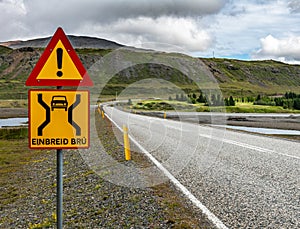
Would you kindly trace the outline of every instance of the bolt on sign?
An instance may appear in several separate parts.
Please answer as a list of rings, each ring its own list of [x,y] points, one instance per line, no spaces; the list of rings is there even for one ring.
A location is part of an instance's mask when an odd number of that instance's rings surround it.
[[[89,91],[83,90],[85,91],[61,90],[29,90],[29,140],[30,138],[29,146],[31,149],[46,148],[50,149],[77,148],[88,148],[89,144]]]

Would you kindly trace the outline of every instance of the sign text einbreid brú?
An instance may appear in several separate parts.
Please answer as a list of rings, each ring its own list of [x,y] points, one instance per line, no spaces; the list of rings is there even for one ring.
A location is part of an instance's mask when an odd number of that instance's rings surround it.
[[[29,147],[32,149],[51,148],[55,149],[78,148],[89,148],[89,91],[85,90],[48,90],[50,89],[41,90],[33,89],[28,91],[29,117]],[[93,83],[62,28],[58,28],[32,71],[26,82],[26,86],[55,86],[59,87],[66,86],[93,86]]]

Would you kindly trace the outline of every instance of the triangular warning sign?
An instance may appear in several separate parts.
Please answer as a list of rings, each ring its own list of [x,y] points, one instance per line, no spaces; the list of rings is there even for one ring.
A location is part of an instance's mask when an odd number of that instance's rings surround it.
[[[63,28],[58,28],[31,73],[26,82],[26,86],[93,86],[93,83],[91,79],[76,53],[67,37],[62,29]]]

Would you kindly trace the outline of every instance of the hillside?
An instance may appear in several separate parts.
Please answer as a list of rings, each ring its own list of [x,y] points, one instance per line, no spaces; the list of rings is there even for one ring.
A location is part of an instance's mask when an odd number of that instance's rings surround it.
[[[263,94],[270,95],[283,94],[287,91],[293,91],[300,94],[300,65],[290,65],[270,60],[262,61],[246,61],[212,58],[200,58],[217,80],[224,96],[255,96],[258,94]],[[24,86],[26,80],[41,54],[47,42],[47,38],[23,42],[22,46],[31,45],[36,47],[24,47],[13,49],[4,46],[0,46],[0,99],[19,98],[26,98],[28,87]],[[108,95],[113,95],[117,92],[118,94],[129,85],[137,81],[152,78],[163,79],[170,82],[189,92],[196,91],[197,87],[192,83],[190,79],[180,72],[167,66],[155,64],[142,64],[125,69],[114,76],[108,83],[105,89],[102,93]],[[88,69],[105,55],[115,49],[106,47],[121,47],[121,45],[110,42],[105,46],[103,42],[101,49],[94,47],[98,47],[100,39],[96,38],[74,37],[73,44],[76,47],[80,47],[77,52],[85,67]],[[92,79],[96,85],[92,90],[96,93],[101,86],[100,77]],[[151,91],[153,88],[146,86],[145,89]],[[13,41],[13,47],[17,47]],[[42,46],[39,49],[35,46]],[[18,45],[22,44],[17,41]],[[165,54],[161,53],[162,57]]]
[[[300,65],[291,65],[276,61],[271,60],[257,61],[245,61],[229,59],[219,59],[215,58],[205,59],[200,59],[205,63],[218,81],[223,91],[227,94],[238,96],[265,94],[270,95],[283,93],[287,91],[291,91],[300,92]]]

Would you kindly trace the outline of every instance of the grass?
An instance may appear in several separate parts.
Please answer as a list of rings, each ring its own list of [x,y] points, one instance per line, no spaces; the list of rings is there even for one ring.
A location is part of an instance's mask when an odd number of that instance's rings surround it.
[[[145,101],[135,103],[131,108],[134,109],[143,110],[147,111],[148,110],[162,111],[167,110],[188,111],[195,111],[195,110],[197,107],[195,105],[186,103],[186,102],[175,101],[159,100],[143,100]]]
[[[0,205],[3,206],[13,202],[19,198],[22,198],[19,196],[18,189],[14,186],[19,183],[18,179],[22,179],[23,178],[13,175],[17,172],[21,172],[22,166],[30,161],[42,152],[38,150],[36,151],[32,151],[28,149],[28,139],[3,140],[2,138],[0,141],[0,186],[4,187],[8,186],[8,189],[1,189],[0,194],[1,198],[0,199]]]
[[[0,139],[10,140],[13,139],[22,139],[27,138],[28,134],[28,128],[26,127],[14,127],[10,128],[0,128]]]
[[[113,50],[109,49],[100,49],[84,48],[76,48],[75,50],[78,55],[98,55],[96,54],[103,56],[111,52]]]
[[[25,134],[23,128],[20,128],[23,134],[21,135],[17,134],[18,137],[16,139],[16,133],[18,133],[14,131],[12,132],[6,132],[5,129],[0,129],[1,130],[0,135],[0,173],[1,175],[3,171],[6,171],[12,169],[25,162],[32,157],[33,153],[34,152],[28,149],[28,139],[24,137],[28,136],[27,135],[27,130]]]
[[[254,105],[251,103],[236,103],[236,106],[230,106],[226,107],[226,111],[230,113],[300,113],[300,110],[284,109],[283,107],[277,106],[270,106],[258,105]]]
[[[28,100],[26,99],[1,99],[0,102],[0,108],[27,108],[28,104]]]
[[[12,49],[4,46],[0,46],[0,54],[6,54],[10,52],[11,52]]]
[[[285,109],[279,106],[272,106],[254,105],[251,103],[244,103],[238,102],[235,106],[219,107],[208,106],[204,106],[204,104],[192,104],[185,102],[174,101],[162,100],[144,100],[139,102],[135,102],[132,106],[125,105],[125,108],[129,109],[147,111],[160,111],[167,110],[186,111],[209,112],[225,112],[225,108],[227,113],[300,113],[300,110]]]
[[[9,189],[4,192],[5,189],[1,189],[0,196],[1,196],[0,201],[0,205],[4,205],[13,202],[17,199],[20,198],[18,193],[18,189],[14,186],[17,181],[15,180],[22,179],[13,175],[14,173],[22,170],[22,165],[28,163],[31,159],[40,154],[42,152],[39,150],[31,151],[28,147],[27,131],[22,130],[25,128],[20,128],[22,133],[21,135],[18,133],[16,138],[16,131],[12,131],[8,132],[1,130],[0,135],[0,186],[5,187],[8,183],[13,185],[9,185]]]

